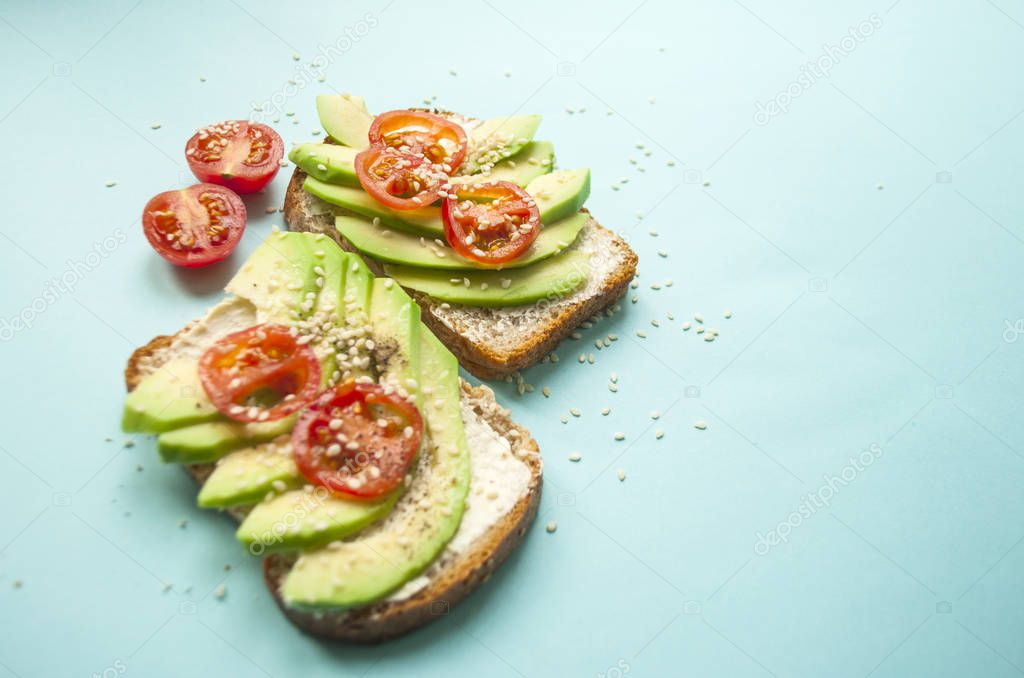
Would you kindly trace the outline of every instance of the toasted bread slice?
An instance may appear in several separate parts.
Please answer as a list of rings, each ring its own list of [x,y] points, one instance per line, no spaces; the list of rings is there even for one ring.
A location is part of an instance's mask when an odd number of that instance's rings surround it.
[[[375,643],[406,633],[447,614],[450,608],[487,580],[523,539],[537,512],[542,487],[542,462],[537,443],[526,429],[513,422],[509,411],[498,404],[491,389],[486,386],[474,387],[462,380],[462,402],[472,413],[508,442],[512,453],[529,470],[530,478],[526,490],[518,499],[512,508],[460,552],[447,547],[421,576],[427,578],[425,585],[405,596],[401,591],[384,600],[366,607],[340,611],[313,612],[301,611],[286,607],[278,588],[294,562],[294,556],[279,553],[265,557],[263,564],[266,584],[282,611],[296,626],[311,634],[361,643]],[[158,368],[170,357],[175,336],[159,336],[135,351],[129,360],[125,372],[126,390],[132,391],[143,378]],[[184,467],[201,486],[216,465],[211,463]],[[232,509],[227,512],[238,521],[245,517],[245,510]],[[470,448],[471,464],[475,463],[476,455],[488,452]],[[469,502],[476,500],[471,482]]]
[[[571,248],[591,254],[590,274],[585,286],[564,297],[524,306],[485,308],[440,303],[413,289],[405,289],[422,307],[422,320],[453,353],[464,368],[481,379],[497,379],[526,368],[539,361],[588,318],[614,304],[626,291],[636,272],[637,256],[621,237],[601,226],[592,216]],[[334,226],[334,215],[347,213],[341,208],[330,205],[301,189],[307,173],[296,167],[287,190],[284,207],[285,219],[291,230],[322,233],[332,237],[344,250],[359,252],[341,236]],[[364,256],[365,262],[377,277],[385,275],[382,264]]]

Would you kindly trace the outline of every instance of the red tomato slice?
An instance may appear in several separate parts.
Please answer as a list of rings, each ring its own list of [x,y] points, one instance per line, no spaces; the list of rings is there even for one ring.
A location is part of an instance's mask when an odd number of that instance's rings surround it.
[[[394,210],[412,210],[427,206],[436,201],[443,187],[448,185],[449,176],[423,157],[380,146],[372,146],[357,155],[354,163],[357,176],[361,185],[375,200]]]
[[[300,471],[311,483],[323,486],[334,492],[365,498],[378,498],[395,490],[402,482],[420,446],[423,426],[419,411],[411,402],[378,385],[349,381],[327,392],[303,411],[292,433],[293,456]]]
[[[279,170],[284,151],[283,141],[276,131],[265,125],[241,120],[234,120],[211,125],[200,130],[190,138],[186,145],[185,154],[192,173],[201,181],[223,185],[241,194],[253,193],[260,190],[270,182]]]
[[[145,206],[142,218],[143,230],[152,247],[163,257],[175,265],[187,267],[203,266],[224,259],[234,250],[241,238],[246,224],[246,211],[244,203],[234,192],[221,186],[204,183],[179,190],[163,192],[153,197]]]
[[[199,374],[202,385],[217,410],[236,421],[249,422],[271,421],[283,418],[300,409],[316,397],[320,383],[320,365],[315,353],[308,344],[300,343],[289,327],[276,324],[263,324],[230,334],[220,339],[204,353],[199,362]]]
[[[440,116],[426,112],[403,109],[390,111],[376,116],[369,129],[369,139],[372,146],[382,145],[403,152],[423,156],[432,163],[443,165],[440,169],[450,174],[460,166],[466,154],[468,145],[466,133],[461,126]]]
[[[486,264],[500,264],[515,259],[528,249],[538,235],[540,227],[539,210],[534,199],[520,187],[511,182],[499,181],[455,186],[442,201],[442,214],[448,243],[460,254],[467,258]]]

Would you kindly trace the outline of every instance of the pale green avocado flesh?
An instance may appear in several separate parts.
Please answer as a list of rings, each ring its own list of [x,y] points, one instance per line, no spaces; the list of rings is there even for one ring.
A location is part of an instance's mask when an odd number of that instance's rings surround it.
[[[354,160],[359,151],[354,148],[332,144],[305,143],[294,147],[289,153],[289,159],[309,175],[323,182],[359,188],[360,184],[354,168]]]
[[[385,272],[404,287],[421,292],[436,300],[472,306],[491,307],[514,306],[544,300],[554,302],[569,295],[585,283],[589,272],[589,256],[576,251],[571,251],[559,256],[545,260],[527,268],[493,271],[452,272],[397,265],[385,265]]]
[[[295,420],[294,415],[277,421],[252,423],[228,421],[207,422],[168,431],[159,435],[157,439],[158,451],[163,461],[184,464],[194,464],[214,461],[234,450],[244,447],[269,441],[291,430]]]
[[[433,391],[421,409],[430,438],[429,456],[421,466],[407,492],[410,501],[400,502],[379,527],[367,534],[302,553],[282,583],[281,594],[287,606],[310,609],[351,608],[376,601],[393,592],[425,569],[435,560],[458,529],[464,510],[470,479],[470,459],[462,422],[457,361],[430,332],[421,332],[421,372],[430,378]]]
[[[126,398],[121,428],[126,432],[159,433],[185,426],[224,419],[207,397],[199,379],[196,360],[176,359],[167,362],[142,381]]]
[[[453,271],[472,271],[498,268],[466,259],[449,247],[444,240],[423,238],[396,231],[391,231],[356,217],[337,216],[335,220],[336,229],[362,254],[382,262]],[[589,220],[589,214],[581,212],[543,228],[530,248],[520,257],[503,265],[505,269],[523,268],[557,254],[572,244]]]
[[[341,144],[356,149],[362,149],[369,146],[368,131],[374,117],[368,113],[365,104],[361,98],[332,94],[317,95],[316,106],[321,125],[329,136]]]
[[[541,115],[520,115],[486,120],[468,132],[469,149],[461,171],[470,174],[478,172],[489,165],[494,165],[501,160],[515,155],[532,140],[542,120]]]
[[[456,183],[470,183],[494,181],[510,181],[522,187],[526,186],[534,179],[552,171],[554,163],[554,144],[546,141],[534,141],[527,144],[517,153],[496,163],[489,171],[452,177],[452,181]]]
[[[226,291],[250,302],[257,308],[259,321],[290,324],[310,316],[319,292],[313,260],[313,237],[307,234],[281,231],[273,233],[260,245],[225,287]]]
[[[205,508],[224,508],[255,504],[261,501],[271,492],[279,492],[298,487],[302,482],[289,448],[286,444],[269,443],[236,451],[222,458],[202,486],[197,499],[198,506]]]

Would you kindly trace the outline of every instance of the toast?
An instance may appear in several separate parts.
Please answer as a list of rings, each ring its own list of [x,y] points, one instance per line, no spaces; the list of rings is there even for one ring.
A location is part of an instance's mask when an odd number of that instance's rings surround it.
[[[465,370],[482,379],[499,379],[531,366],[549,353],[587,319],[611,306],[624,295],[636,272],[637,255],[619,235],[602,227],[585,208],[589,220],[569,250],[575,249],[591,255],[591,274],[584,286],[567,295],[521,306],[494,308],[475,307],[442,303],[412,289],[405,290],[422,308],[422,320],[456,357]],[[327,203],[303,190],[306,173],[296,167],[287,189],[284,205],[285,220],[291,230],[327,234],[347,251],[359,253],[334,227],[334,215],[349,213],[344,209]],[[375,276],[386,276],[383,266],[369,257],[362,258]]]
[[[487,386],[474,387],[462,380],[462,401],[477,416],[510,444],[512,454],[529,469],[530,479],[527,489],[507,513],[459,553],[446,548],[421,576],[429,578],[426,585],[407,596],[397,594],[369,606],[342,611],[310,612],[291,609],[284,604],[279,591],[279,585],[292,566],[295,557],[279,554],[267,555],[263,561],[265,583],[284,614],[303,631],[325,637],[361,643],[377,643],[408,632],[447,614],[450,608],[487,580],[523,539],[537,512],[542,487],[542,463],[537,443],[526,429],[512,421],[509,411],[498,404]],[[125,382],[128,391],[132,391],[144,377],[156,370],[170,357],[175,336],[157,336],[134,352],[125,368]],[[187,471],[201,486],[214,468],[214,463],[185,466]],[[226,511],[237,520],[244,518],[246,511],[234,509]],[[470,449],[471,461],[481,452]],[[469,502],[476,497],[471,483]]]

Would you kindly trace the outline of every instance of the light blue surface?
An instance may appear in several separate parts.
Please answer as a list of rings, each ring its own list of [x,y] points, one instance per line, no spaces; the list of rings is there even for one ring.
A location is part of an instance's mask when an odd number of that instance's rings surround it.
[[[1024,445],[1023,120],[1024,9],[1008,0],[745,3],[643,3],[463,2],[290,3],[254,1],[144,2],[0,3],[0,137],[5,210],[0,251],[4,430],[0,437],[3,519],[0,528],[0,676],[387,676],[396,675],[655,676],[1007,676],[1024,673]],[[178,468],[161,466],[148,439],[127,450],[118,431],[124,362],[133,348],[198,316],[280,216],[263,212],[282,201],[287,171],[249,204],[251,223],[238,255],[206,271],[175,271],[152,253],[138,228],[142,205],[155,193],[192,182],[181,149],[194,127],[250,114],[250,107],[288,89],[279,130],[287,143],[312,139],[315,93],[347,90],[364,95],[372,111],[409,106],[436,94],[438,106],[486,117],[525,111],[545,114],[540,138],[554,140],[562,167],[591,166],[595,183],[589,206],[604,224],[628,234],[642,261],[638,301],[559,348],[560,361],[525,374],[537,391],[521,397],[503,383],[498,396],[535,435],[546,457],[545,492],[537,529],[489,584],[428,629],[379,648],[354,648],[310,639],[284,621],[262,586],[259,568],[233,539],[230,520],[194,508],[195,487]],[[801,69],[863,22],[871,31],[823,77],[800,81]],[[323,84],[303,75],[319,45],[337,45]],[[697,311],[721,334],[712,344],[680,326]],[[780,115],[754,114],[791,85],[796,96]],[[31,328],[13,332],[9,323],[38,298]],[[48,281],[66,274],[75,289],[54,295]],[[600,352],[592,343],[610,332],[621,338]],[[612,371],[619,373],[617,394],[606,388]],[[865,450],[870,466],[849,466]],[[774,529],[786,543],[763,542]]]

